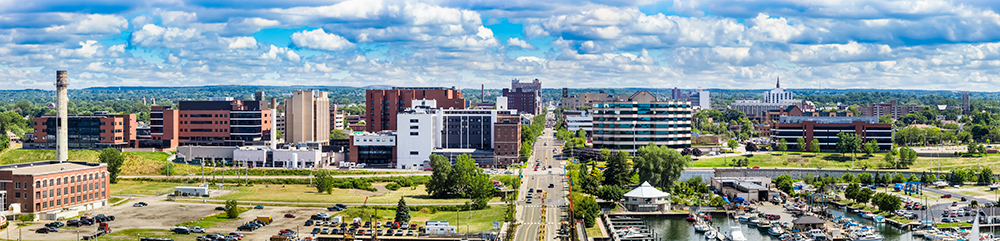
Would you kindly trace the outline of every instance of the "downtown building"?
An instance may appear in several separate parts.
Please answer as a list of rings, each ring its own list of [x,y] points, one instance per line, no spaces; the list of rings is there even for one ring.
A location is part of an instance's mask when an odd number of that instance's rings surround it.
[[[511,109],[516,110],[521,114],[539,115],[542,111],[541,90],[541,84],[539,80],[535,79],[531,82],[521,82],[516,79],[512,81],[510,89],[506,88],[502,89],[502,96],[507,98],[507,107]]]
[[[595,103],[593,107],[593,127],[592,140],[594,149],[608,148],[613,152],[623,151],[633,153],[638,149],[651,143],[676,149],[683,149],[691,146],[691,132],[692,112],[691,103],[686,101],[665,101],[657,99],[654,95],[646,91],[639,91],[625,100],[621,100]]]
[[[285,142],[290,144],[316,142],[323,144],[329,144],[329,136],[331,133],[331,122],[330,103],[327,92],[321,91],[301,91],[297,90],[292,92],[292,97],[285,99],[284,106],[285,121],[284,136]]]
[[[617,99],[615,97],[600,90],[598,93],[585,93],[570,95],[567,88],[562,88],[562,95],[560,101],[560,107],[567,107],[573,110],[578,110],[583,106],[590,107],[596,102],[602,102],[613,101]]]
[[[150,130],[152,138],[148,143],[140,143],[140,147],[148,147],[166,149],[187,145],[206,146],[231,146],[262,145],[270,143],[272,139],[271,130],[275,121],[272,110],[268,108],[268,102],[263,100],[235,100],[230,97],[214,97],[206,101],[180,101],[176,108],[169,106],[151,106],[150,121]]]
[[[765,93],[765,98],[762,100],[739,100],[729,105],[729,108],[738,110],[746,114],[747,118],[753,120],[763,121],[767,112],[774,110],[783,110],[790,106],[797,106],[804,111],[815,111],[815,106],[809,101],[794,100],[794,93],[780,88],[780,79],[776,84],[776,88]]]
[[[863,116],[875,117],[879,117],[885,115],[891,115],[893,119],[898,119],[905,115],[909,113],[918,112],[922,111],[925,107],[913,105],[897,105],[897,100],[891,100],[889,104],[872,104],[868,106],[861,108]]]
[[[80,211],[91,210],[109,205],[107,201],[110,195],[110,179],[107,164],[78,161],[61,162],[57,161],[43,161],[39,162],[24,163],[0,166],[0,196],[1,204],[6,216],[31,213],[36,214],[36,219],[55,220],[69,218],[79,215]]]
[[[880,124],[877,117],[802,116],[781,116],[779,122],[771,124],[771,138],[776,143],[783,139],[788,143],[788,149],[801,150],[797,143],[797,138],[803,138],[807,145],[815,139],[819,141],[821,151],[836,150],[836,145],[839,138],[837,134],[843,132],[856,134],[862,138],[864,143],[871,141],[877,141],[881,150],[891,149],[893,133],[892,124]]]
[[[378,133],[384,130],[395,130],[397,125],[396,120],[397,114],[404,111],[412,106],[414,100],[436,100],[438,107],[448,109],[465,109],[465,101],[461,92],[455,88],[431,87],[393,87],[392,89],[386,90],[366,90],[366,101],[367,115],[365,120],[366,124],[364,130],[365,131]],[[352,127],[357,132],[360,128],[356,129]]]
[[[68,115],[68,149],[85,149],[98,150],[111,147],[117,149],[137,147],[137,127],[136,116],[132,114],[124,115],[107,114],[107,112],[98,112],[93,115]],[[24,143],[24,149],[56,149],[57,117],[53,115],[42,116],[34,119],[34,131],[30,143]]]

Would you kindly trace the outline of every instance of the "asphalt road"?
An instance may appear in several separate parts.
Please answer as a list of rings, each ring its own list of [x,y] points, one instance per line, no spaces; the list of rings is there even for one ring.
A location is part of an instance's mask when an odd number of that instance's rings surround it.
[[[517,220],[520,224],[516,231],[514,240],[539,240],[540,230],[545,230],[544,240],[558,240],[559,223],[563,221],[566,203],[564,173],[563,164],[554,158],[553,154],[562,142],[553,138],[553,130],[547,128],[539,138],[534,147],[534,155],[530,158],[527,166],[523,171],[522,183],[519,194],[521,195],[517,201]],[[533,189],[531,203],[527,203],[527,196],[529,189]],[[539,163],[537,172],[534,168],[535,163]],[[543,214],[546,218],[543,224],[542,220]],[[550,183],[553,187],[549,188]]]
[[[241,180],[246,178],[253,179],[301,179],[312,178],[313,176],[290,175],[282,176],[237,176],[229,175],[225,176],[219,175],[206,175],[205,179],[212,179]],[[351,178],[374,177],[406,176],[428,176],[433,173],[425,170],[420,172],[406,172],[386,174],[370,174],[348,175],[333,175],[334,178]],[[203,175],[176,175],[172,176],[154,175],[125,175],[118,178],[140,178],[163,179],[195,178],[201,178]]]

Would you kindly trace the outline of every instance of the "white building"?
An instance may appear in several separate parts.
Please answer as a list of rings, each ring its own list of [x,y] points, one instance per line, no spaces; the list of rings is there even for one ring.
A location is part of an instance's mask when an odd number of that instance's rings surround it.
[[[792,92],[783,90],[780,86],[780,78],[776,84],[776,88],[771,90],[766,93],[764,101],[766,103],[780,103],[787,100],[794,100],[794,93]]]
[[[429,163],[429,157],[432,152],[441,142],[441,131],[443,128],[441,109],[415,106],[407,111],[398,113],[396,130],[398,131],[397,160],[396,168],[403,169],[421,169],[423,163]],[[424,100],[419,101],[414,101],[414,105],[417,105]],[[427,103],[422,103],[425,107]]]
[[[588,112],[583,112],[580,116],[575,116],[566,115],[565,119],[567,126],[568,131],[576,132],[582,129],[589,133],[593,132],[593,118]]]
[[[689,97],[689,101],[692,103],[692,107],[695,108],[707,109],[711,109],[710,96],[710,92],[699,89],[693,94]]]
[[[288,149],[278,149],[276,150],[265,147],[255,146],[246,146],[233,150],[233,159],[235,165],[244,165],[252,167],[271,167],[294,168],[309,168],[328,165],[326,155],[321,150],[315,149],[292,147]]]
[[[661,212],[670,210],[670,194],[661,191],[651,186],[648,182],[645,182],[635,189],[625,194],[623,203],[627,210],[631,212]]]
[[[452,234],[456,233],[456,227],[451,225],[446,221],[430,221],[425,221],[425,234]]]

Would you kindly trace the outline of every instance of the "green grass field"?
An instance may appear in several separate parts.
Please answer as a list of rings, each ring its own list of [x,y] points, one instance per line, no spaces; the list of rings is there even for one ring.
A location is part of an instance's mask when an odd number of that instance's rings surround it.
[[[162,238],[169,238],[175,240],[194,240],[198,236],[194,234],[183,235],[185,234],[175,234],[168,230],[144,229],[124,229],[126,230],[115,231],[99,238],[99,240],[116,241],[133,241],[137,240],[137,237]]]
[[[837,153],[814,153],[788,152],[783,154],[779,152],[757,152],[751,157],[748,166],[772,167],[833,168],[852,168],[852,155],[848,153],[844,155]],[[947,171],[957,167],[984,166],[994,169],[1000,169],[1000,154],[983,157],[944,157],[940,158],[928,157],[919,157],[909,169],[914,171],[935,170],[941,169]],[[858,152],[853,162],[854,167],[859,169],[866,166],[870,169],[882,169],[886,163],[883,159],[884,153],[877,153],[870,157]],[[704,158],[691,162],[690,167],[730,167],[735,159],[747,157],[746,155],[737,157],[714,157]]]
[[[226,211],[218,211],[217,213],[207,217],[197,220],[181,223],[176,226],[183,226],[187,227],[194,226],[198,226],[204,228],[212,227],[220,223],[229,222],[237,219],[229,219],[225,212]],[[238,207],[237,209],[239,212],[241,214],[251,209],[251,207]]]
[[[16,149],[11,149],[4,153],[0,158],[0,165],[23,163],[51,160],[56,160],[56,155],[55,150],[38,150]],[[68,159],[72,161],[78,161],[97,162],[99,153],[97,151],[89,150],[70,150]]]
[[[352,190],[344,189],[334,189],[333,194],[321,193],[317,193],[316,188],[305,185],[288,184],[284,185],[270,185],[258,184],[251,187],[238,187],[238,191],[214,199],[226,200],[233,199],[244,201],[268,201],[291,202],[348,203],[361,203],[365,202],[365,196],[358,194],[352,193]],[[416,204],[453,203],[464,203],[469,199],[432,199],[427,193],[423,185],[413,188],[401,188],[396,191],[391,191],[382,195],[372,196],[368,198],[368,203],[397,203],[400,197],[406,197],[407,203]],[[494,198],[491,202],[499,201],[499,198]]]
[[[155,182],[131,181],[122,180],[115,184],[111,184],[111,195],[124,196],[136,194],[149,195],[155,195],[158,193],[168,193],[173,191],[175,186],[189,186],[189,185],[182,183]]]

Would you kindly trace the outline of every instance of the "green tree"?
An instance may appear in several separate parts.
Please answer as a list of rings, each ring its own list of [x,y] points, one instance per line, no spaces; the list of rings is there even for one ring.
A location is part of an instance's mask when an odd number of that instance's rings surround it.
[[[844,193],[844,195],[846,199],[855,200],[859,194],[861,189],[860,185],[856,183],[853,183],[847,187]]]
[[[229,219],[237,219],[240,213],[238,209],[238,204],[237,200],[227,200],[225,204],[225,209],[226,217]]]
[[[727,141],[727,145],[731,150],[735,151],[738,146],[739,145],[737,141],[733,139],[728,139]]]
[[[892,124],[894,121],[891,114],[888,114],[880,116],[879,117],[878,119],[880,124]]]
[[[799,151],[804,152],[808,151],[808,147],[806,142],[805,139],[800,137],[796,140]]]
[[[601,199],[606,201],[615,202],[619,202],[624,196],[624,194],[628,191],[618,186],[606,185],[608,186],[601,186],[598,190],[596,196]]]
[[[319,170],[314,173],[315,188],[316,187],[318,193],[328,192],[328,194],[332,194],[334,186],[334,180],[332,176],[328,171],[323,170]]]
[[[340,130],[334,129],[335,130],[331,130],[331,135],[330,133],[329,138],[335,140],[348,139],[349,137],[347,133],[346,134],[344,130]]]
[[[809,143],[809,151],[816,152],[814,153],[819,153],[820,149],[819,148],[819,139],[813,139],[812,142]]]
[[[634,172],[638,174],[639,178],[639,182],[649,182],[653,185],[668,190],[672,190],[674,182],[678,179],[685,166],[691,161],[691,157],[682,155],[674,149],[666,146],[658,146],[651,143],[646,146],[642,147],[638,150],[638,156],[634,159],[635,167]]]
[[[394,220],[394,222],[404,223],[408,223],[411,219],[410,213],[410,209],[407,205],[403,197],[401,197],[397,204],[396,212]]]
[[[896,159],[892,152],[886,152],[883,159],[887,164],[889,166],[893,168],[899,168],[899,164]]]
[[[864,146],[864,152],[865,152],[867,156],[872,156],[874,152],[878,152],[880,148],[879,147],[877,140],[871,140],[867,142],[866,142]]]
[[[610,185],[622,187],[630,183],[631,172],[632,168],[630,167],[628,153],[623,151],[619,151],[614,155],[609,158],[606,164],[606,167],[603,172],[604,182],[601,184],[606,185]]]
[[[902,204],[900,197],[886,193],[878,193],[873,195],[872,202],[873,204],[878,207],[879,211],[888,213],[892,213],[901,208]]]
[[[908,168],[914,164],[918,157],[916,151],[912,149],[906,148],[900,148],[899,151],[900,158],[899,159],[899,168]]]
[[[874,193],[874,191],[869,188],[862,188],[858,193],[856,197],[856,202],[861,203],[867,203],[871,198]]]
[[[109,173],[110,183],[114,184],[117,183],[117,178],[121,170],[121,168],[124,162],[124,158],[121,154],[121,152],[116,149],[108,147],[100,152],[99,157],[99,161],[107,164],[107,169]]]
[[[854,181],[854,175],[853,175],[850,173],[845,173],[842,177],[841,179],[845,182],[848,183],[850,183]]]
[[[993,175],[992,169],[985,167],[979,172],[977,183],[980,185],[988,185],[992,184],[994,180]]]
[[[865,172],[863,173],[862,173],[857,176],[860,183],[869,184],[875,183],[874,182],[873,176],[869,173]]]
[[[591,194],[596,194],[599,185],[598,178],[592,174],[592,168],[584,164],[579,166],[579,176],[580,186],[583,192]]]
[[[0,127],[0,152],[4,151],[5,150],[10,147],[10,138],[7,134],[6,127]]]
[[[447,157],[433,153],[430,157],[430,165],[432,169],[432,174],[426,185],[426,191],[432,196],[437,198],[446,197],[452,193],[455,183],[450,180],[450,176],[452,171],[452,166]]]
[[[777,145],[776,146],[775,150],[779,151],[783,153],[788,149],[787,145],[787,141],[784,139],[780,139]]]
[[[595,224],[600,211],[600,208],[595,199],[591,196],[582,195],[578,193],[573,193],[571,197],[572,202],[574,207],[573,212],[574,218],[579,219],[584,221],[585,226],[589,227],[593,227]]]
[[[848,152],[851,152],[853,158],[853,154],[861,147],[860,145],[862,140],[857,134],[844,132],[837,133],[838,139],[836,144],[836,148],[842,155]]]

